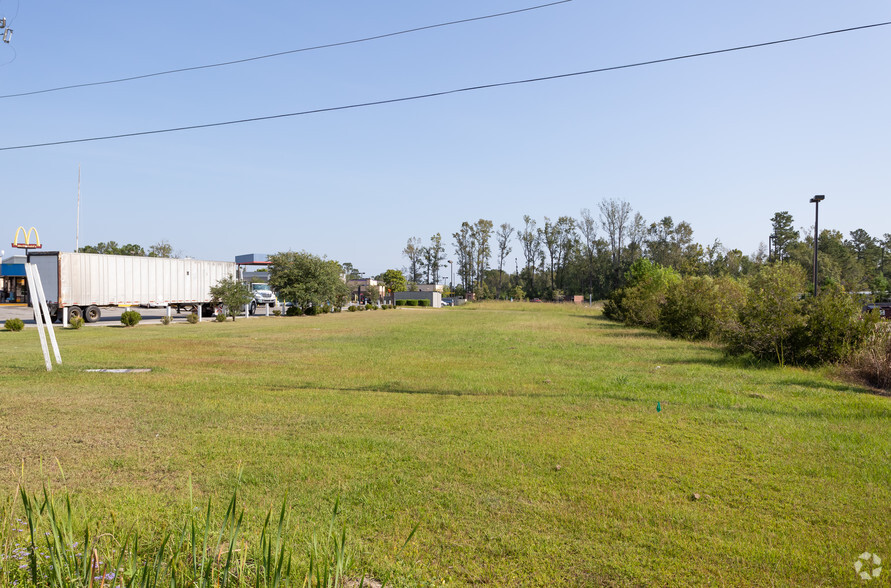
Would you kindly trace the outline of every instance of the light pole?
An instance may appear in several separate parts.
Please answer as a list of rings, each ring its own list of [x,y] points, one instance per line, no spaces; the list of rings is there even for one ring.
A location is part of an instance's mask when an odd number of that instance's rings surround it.
[[[810,202],[815,204],[815,216],[814,239],[814,259],[813,276],[814,296],[817,297],[818,293],[818,223],[819,203],[825,199],[825,195],[816,195],[810,199]]]
[[[450,291],[451,293],[454,289],[454,285],[453,262],[452,260],[448,260],[448,263],[450,267]]]

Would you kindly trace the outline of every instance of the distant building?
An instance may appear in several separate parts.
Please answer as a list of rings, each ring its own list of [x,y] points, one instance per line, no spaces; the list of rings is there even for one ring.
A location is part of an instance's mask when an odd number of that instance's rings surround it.
[[[371,292],[377,292],[377,300],[383,300],[386,294],[386,288],[384,284],[372,278],[362,278],[360,279],[353,279],[346,282],[351,291],[351,300],[361,303],[366,303],[375,298]]]

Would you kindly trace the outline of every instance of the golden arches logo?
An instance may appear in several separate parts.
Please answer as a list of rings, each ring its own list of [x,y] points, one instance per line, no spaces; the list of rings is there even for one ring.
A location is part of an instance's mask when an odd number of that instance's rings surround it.
[[[33,226],[26,232],[23,226],[19,226],[16,231],[13,243],[11,245],[16,248],[33,249],[37,249],[42,248],[37,230]],[[20,233],[24,238],[24,243],[20,243],[19,239]],[[33,233],[34,241],[32,242],[31,237]]]

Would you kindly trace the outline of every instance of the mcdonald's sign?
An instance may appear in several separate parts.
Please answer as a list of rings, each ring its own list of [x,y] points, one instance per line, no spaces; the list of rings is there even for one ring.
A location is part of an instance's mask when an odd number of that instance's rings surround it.
[[[31,249],[38,249],[42,248],[36,228],[32,227],[26,232],[23,226],[19,226],[15,234],[14,240],[11,246],[16,248]],[[24,243],[19,242],[20,234],[24,237]],[[31,239],[33,233],[33,243]]]

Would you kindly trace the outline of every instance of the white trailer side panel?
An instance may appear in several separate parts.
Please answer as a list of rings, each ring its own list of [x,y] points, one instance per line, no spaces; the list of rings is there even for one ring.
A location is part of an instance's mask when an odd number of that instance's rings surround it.
[[[99,306],[188,303],[202,303],[211,301],[210,288],[226,277],[234,277],[236,272],[235,262],[226,262],[77,253],[59,252],[51,255],[32,255],[32,261],[37,263],[49,299],[53,285],[58,291],[58,304],[63,307],[75,305],[80,306],[95,305]]]

